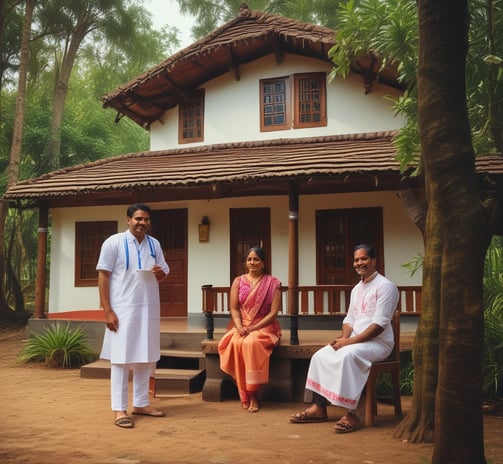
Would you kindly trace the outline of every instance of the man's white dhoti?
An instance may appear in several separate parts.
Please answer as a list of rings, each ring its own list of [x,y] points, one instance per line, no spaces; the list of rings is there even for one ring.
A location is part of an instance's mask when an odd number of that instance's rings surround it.
[[[368,378],[372,362],[380,361],[388,357],[392,350],[394,343],[391,321],[399,299],[399,294],[395,285],[383,276],[377,273],[374,279],[367,282],[361,281],[352,290],[348,312],[342,323],[352,327],[351,338],[363,332],[373,323],[383,328],[382,332],[374,338],[368,341],[347,345],[336,350],[329,344],[314,354],[311,360],[306,382],[306,389],[313,391],[326,398],[331,404],[351,409],[356,409],[364,387]]]
[[[349,409],[356,409],[359,400],[367,380],[372,362],[384,359],[391,353],[390,344],[377,341],[370,341],[365,343],[352,344],[336,350],[329,345],[317,351],[312,357],[307,375],[306,388],[326,398],[331,404]]]

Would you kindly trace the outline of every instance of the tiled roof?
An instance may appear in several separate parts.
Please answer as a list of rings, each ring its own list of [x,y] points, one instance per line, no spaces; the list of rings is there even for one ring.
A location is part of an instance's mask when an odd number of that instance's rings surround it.
[[[392,176],[397,181],[400,177],[398,162],[394,161],[395,149],[391,141],[396,132],[382,132],[313,138],[295,139],[279,139],[268,141],[235,143],[204,146],[193,148],[134,153],[62,169],[31,180],[24,181],[13,186],[6,192],[5,198],[9,200],[61,199],[67,197],[80,197],[107,192],[171,189],[185,189],[201,186],[236,186],[241,189],[268,183],[274,184],[291,180],[310,182],[314,180],[335,183],[336,178],[343,178],[358,175],[373,177]],[[495,175],[503,175],[503,158],[494,155],[477,159],[477,171]]]
[[[317,58],[329,62],[328,51],[335,43],[335,32],[328,28],[245,8],[241,11],[240,15],[188,47],[171,56],[161,63],[110,93],[102,97],[104,107],[118,110],[118,115],[125,115],[140,125],[147,127],[153,122],[161,119],[165,111],[171,109],[184,100],[191,91],[222,74],[233,71],[239,79],[239,66],[267,55],[274,54],[277,62],[281,62],[284,54],[289,53]],[[380,71],[381,63],[376,56],[360,58],[353,63],[353,71],[366,75],[371,75],[371,80],[378,80],[402,89],[397,80],[396,68],[389,66]]]
[[[76,195],[98,191],[158,187],[187,187],[202,184],[245,182],[273,179],[333,175],[354,172],[370,172],[397,171],[398,165],[393,159],[395,151],[391,143],[393,132],[373,134],[362,134],[302,139],[281,139],[259,142],[250,142],[210,145],[193,148],[134,153],[100,160],[63,169],[12,186],[5,195],[6,199],[48,198],[58,196]]]

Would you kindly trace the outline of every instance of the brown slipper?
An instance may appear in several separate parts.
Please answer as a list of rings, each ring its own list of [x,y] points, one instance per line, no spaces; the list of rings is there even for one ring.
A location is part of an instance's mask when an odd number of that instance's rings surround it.
[[[354,431],[358,429],[361,425],[361,419],[353,413],[347,413],[339,419],[336,423],[334,427],[335,433],[349,433]]]
[[[315,416],[311,415],[305,411],[304,411],[293,414],[290,418],[290,422],[295,423],[313,423],[324,422],[328,421],[328,417],[326,415],[324,416]]]
[[[139,409],[134,409],[132,412],[133,415],[144,415],[154,417],[163,417],[167,414],[164,411],[153,408],[137,408]]]
[[[121,416],[117,418],[116,418],[114,422],[115,425],[122,428],[133,428],[134,426],[134,422],[131,417],[127,416]]]

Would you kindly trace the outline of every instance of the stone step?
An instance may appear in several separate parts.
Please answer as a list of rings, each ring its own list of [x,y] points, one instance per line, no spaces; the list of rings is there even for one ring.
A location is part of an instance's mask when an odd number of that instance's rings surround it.
[[[80,369],[80,378],[86,378],[101,379],[110,378],[110,364],[108,360],[99,359],[99,360],[93,362],[88,364],[82,365]]]
[[[187,369],[156,369],[154,375],[153,379],[151,379],[151,393],[156,397],[161,397],[172,396],[196,393],[201,391],[203,387],[205,379],[205,369],[199,369],[195,370]]]
[[[180,368],[190,368],[205,369],[205,355],[200,349],[197,351],[191,350],[169,349],[161,349],[161,359],[157,367]]]
[[[205,356],[201,349],[197,350],[198,351],[192,350],[170,349],[160,349],[161,357],[169,357],[188,358],[192,358],[196,359],[203,358],[203,360]]]
[[[160,337],[160,346],[161,350],[170,350],[193,351],[200,350],[200,344],[206,337],[206,331],[192,331],[178,332],[170,331],[168,332],[161,332]]]
[[[154,375],[151,379],[150,388],[151,393],[156,397],[169,396],[176,396],[195,393],[201,391],[205,380],[205,369],[172,369],[158,368],[154,370]],[[110,379],[110,365],[109,361],[101,359],[91,363],[81,366],[80,373],[80,378],[106,379]]]

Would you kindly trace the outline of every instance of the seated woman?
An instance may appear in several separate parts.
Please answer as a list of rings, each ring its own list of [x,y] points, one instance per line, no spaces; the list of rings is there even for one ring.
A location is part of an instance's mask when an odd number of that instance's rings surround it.
[[[257,395],[261,385],[267,383],[269,379],[269,361],[273,348],[279,343],[281,335],[280,327],[276,317],[281,305],[281,284],[278,279],[265,272],[265,254],[262,248],[254,247],[248,251],[246,262],[248,273],[235,278],[230,291],[230,308],[232,328],[224,335],[218,345],[221,369],[234,378],[238,389],[242,408],[253,414],[259,410]]]

